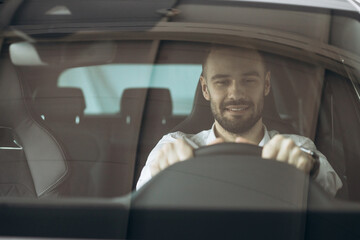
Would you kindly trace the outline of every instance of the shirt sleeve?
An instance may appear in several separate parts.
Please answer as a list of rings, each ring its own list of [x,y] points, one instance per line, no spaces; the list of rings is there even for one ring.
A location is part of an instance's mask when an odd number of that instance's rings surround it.
[[[299,147],[303,147],[317,153],[319,157],[319,161],[320,163],[319,167],[319,171],[315,179],[315,181],[319,183],[325,190],[334,196],[335,196],[336,193],[343,185],[341,180],[326,158],[321,152],[317,150],[315,145],[310,139],[305,137],[297,136],[292,135],[291,137],[294,141]]]
[[[172,133],[166,135],[161,139],[150,153],[148,157],[145,165],[142,170],[138,181],[136,186],[136,190],[140,189],[140,188],[152,178],[149,165],[155,160],[155,158],[157,151],[159,151],[163,145],[170,142],[174,142],[178,137],[176,137],[177,133]]]

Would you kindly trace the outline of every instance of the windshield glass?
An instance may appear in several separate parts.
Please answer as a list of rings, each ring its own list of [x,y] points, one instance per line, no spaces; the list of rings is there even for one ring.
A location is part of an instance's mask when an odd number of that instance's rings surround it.
[[[0,199],[6,203],[25,198],[25,206],[43,199],[78,209],[96,202],[110,208],[120,202],[126,211],[123,229],[127,229],[128,213],[136,207],[150,211],[170,210],[221,211],[285,212],[308,209],[311,197],[317,198],[317,206],[344,209],[351,205],[358,210],[360,198],[360,23],[355,1],[311,1],[291,3],[283,1],[154,1],[138,8],[139,1],[90,1],[84,6],[76,1],[29,1],[0,4],[0,15],[6,20],[0,28]]]
[[[242,84],[256,84],[257,75],[247,75],[244,69],[253,72],[249,67],[245,68],[249,61],[256,65],[256,56],[262,57],[260,61],[268,75],[270,87],[263,101],[264,107],[259,113],[267,130],[275,130],[283,134],[296,134],[307,137],[316,143],[326,152],[329,147],[338,154],[344,154],[341,141],[337,139],[334,106],[342,103],[329,93],[333,84],[343,84],[355,99],[354,104],[358,104],[355,88],[357,78],[349,79],[342,62],[324,60],[308,53],[309,57],[298,59],[273,53],[273,48],[268,51],[257,49],[250,42],[238,47],[224,45],[178,41],[163,41],[159,44],[155,64],[146,63],[145,58],[135,58],[151,51],[151,45],[144,41],[133,42],[112,40],[111,44],[102,42],[82,43],[40,43],[32,46],[45,64],[41,66],[17,66],[21,79],[28,87],[30,97],[27,101],[33,113],[61,142],[66,152],[71,157],[70,165],[73,173],[68,177],[67,196],[94,196],[98,197],[121,196],[131,191],[135,186],[149,154],[163,135],[173,131],[185,131],[178,127],[189,120],[194,130],[188,134],[193,134],[211,128],[214,120],[209,107],[208,114],[197,120],[191,120],[191,116],[197,114],[197,104],[209,104],[200,89],[196,90],[201,75],[205,77],[203,66],[213,51],[220,51],[220,55],[216,57],[220,62],[211,67],[208,84],[214,88],[220,84],[229,84],[230,79],[238,80]],[[343,180],[346,176],[345,163],[337,159],[332,160],[332,152],[327,152],[328,157]],[[101,49],[103,56],[95,54],[81,60],[77,53],[86,52],[90,47],[95,53]],[[255,92],[239,98],[256,107],[257,103]],[[230,54],[233,59],[229,62],[221,49],[232,49],[234,56]],[[57,54],[50,53],[64,48],[63,55],[66,61],[60,60]],[[112,63],[104,64],[102,59],[108,60],[105,52],[111,53]],[[21,43],[13,43],[10,48],[16,49]],[[87,64],[83,66],[81,62],[86,60]],[[136,60],[129,61],[129,56]],[[115,51],[105,50],[109,47]],[[22,144],[20,136],[18,142]],[[225,63],[224,67],[217,68]]]
[[[47,1],[43,0],[5,1],[0,1],[0,203],[0,215],[6,224],[0,236],[12,236],[106,238],[155,239],[197,238],[237,238],[256,235],[261,239],[272,236],[277,239],[316,237],[308,232],[326,232],[330,237],[348,234],[348,229],[333,233],[339,229],[327,223],[350,222],[355,225],[360,212],[360,43],[359,4],[355,0],[307,1],[190,1],[186,0],[128,1]],[[54,226],[64,229],[82,223],[73,231],[54,230]],[[19,224],[15,226],[9,216],[19,216]],[[323,218],[322,212],[336,217],[334,221]],[[341,218],[336,212],[350,214],[350,220]],[[260,225],[275,232],[261,231]]]

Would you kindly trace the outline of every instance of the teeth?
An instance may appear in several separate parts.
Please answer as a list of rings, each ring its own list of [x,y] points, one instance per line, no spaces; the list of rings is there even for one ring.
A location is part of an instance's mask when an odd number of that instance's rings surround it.
[[[245,108],[232,108],[229,110],[234,111],[241,111],[247,109]]]

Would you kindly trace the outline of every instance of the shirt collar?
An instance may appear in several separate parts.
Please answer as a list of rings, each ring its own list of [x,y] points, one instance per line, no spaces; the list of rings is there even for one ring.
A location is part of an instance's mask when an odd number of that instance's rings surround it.
[[[263,147],[266,143],[270,141],[270,139],[271,139],[268,131],[265,125],[263,125],[264,129],[264,136],[260,142],[259,142],[258,146]]]
[[[264,135],[261,141],[259,142],[258,146],[263,147],[264,145],[265,144],[271,139],[267,129],[265,125],[263,125],[264,129]],[[214,128],[215,128],[215,124],[213,124],[209,134],[206,141],[206,145],[207,145],[212,142],[216,139]]]
[[[209,135],[208,136],[206,141],[206,145],[208,145],[216,139],[215,132],[214,127],[215,129],[215,123],[214,123],[211,128],[210,131]]]

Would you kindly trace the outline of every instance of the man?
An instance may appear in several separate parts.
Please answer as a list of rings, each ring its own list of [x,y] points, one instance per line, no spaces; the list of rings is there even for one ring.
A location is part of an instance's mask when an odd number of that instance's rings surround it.
[[[274,131],[268,131],[262,120],[262,115],[265,96],[269,95],[270,89],[271,72],[266,69],[262,56],[255,50],[251,48],[236,48],[216,46],[212,48],[203,65],[203,73],[200,79],[203,96],[210,103],[215,122],[210,130],[206,130],[196,134],[186,134],[181,132],[171,133],[164,136],[150,154],[137,184],[138,189],[152,177],[165,168],[177,162],[192,158],[194,149],[201,146],[223,142],[249,143],[263,146],[262,158],[285,162],[307,173],[311,173],[312,177],[327,191],[333,195],[342,187],[341,181],[324,156],[316,148],[313,142],[307,138],[295,135],[281,135]]]

